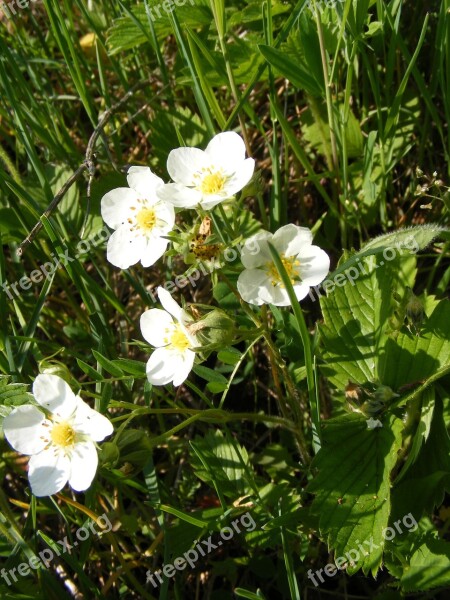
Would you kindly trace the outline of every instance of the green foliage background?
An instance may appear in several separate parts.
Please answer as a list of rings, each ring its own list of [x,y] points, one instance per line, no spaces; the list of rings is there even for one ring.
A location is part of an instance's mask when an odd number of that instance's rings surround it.
[[[449,516],[449,388],[450,378],[449,239],[450,1],[423,3],[412,0],[346,0],[333,5],[316,0],[317,14],[302,0],[198,0],[151,20],[159,0],[129,1],[42,0],[0,22],[0,286],[19,282],[58,253],[77,258],[27,290],[0,287],[0,416],[30,399],[27,387],[44,368],[62,376],[101,412],[108,412],[115,425],[114,438],[101,446],[101,469],[88,493],[35,500],[30,494],[23,460],[2,440],[0,507],[0,556],[7,571],[50,547],[97,514],[107,513],[115,527],[107,538],[90,538],[43,570],[8,585],[0,578],[1,598],[74,598],[76,592],[83,598],[318,598],[324,595],[390,598],[410,593],[419,598],[438,597],[450,588]],[[127,164],[146,164],[167,181],[166,156],[177,145],[205,146],[213,134],[230,128],[245,133],[259,172],[250,189],[225,214],[214,212],[214,228],[233,247],[263,226],[272,231],[291,221],[310,228],[333,261],[331,280],[362,263],[367,273],[319,298],[302,303],[305,327],[297,314],[273,306],[265,313],[249,315],[230,292],[222,276],[235,283],[240,262],[181,291],[186,301],[228,310],[242,339],[208,358],[181,388],[152,388],[144,377],[149,348],[143,344],[138,324],[141,312],[154,304],[154,289],[189,268],[177,251],[147,271],[137,266],[120,273],[105,261],[105,242],[92,243],[102,228],[99,205],[104,192],[124,184]],[[146,570],[156,570],[248,510],[258,525],[155,591],[146,581]],[[70,176],[85,161],[88,142],[102,115],[133,91],[114,111],[94,147],[91,194],[86,171],[74,182],[54,212],[42,218],[43,229],[19,258],[16,250]],[[316,588],[307,576],[372,538],[379,547]],[[419,526],[386,541],[382,531],[411,512]],[[300,434],[306,439],[312,463],[301,463],[297,443]],[[403,250],[387,263],[382,251],[403,243]],[[420,299],[421,315],[410,311],[409,289]],[[182,225],[187,236],[200,222],[185,216]],[[417,254],[404,249],[411,235],[421,249]],[[381,419],[382,428],[367,429],[368,415]],[[348,402],[348,382],[356,386],[357,402]],[[88,250],[80,252],[79,240],[90,240]],[[311,398],[310,374],[317,386]],[[305,351],[305,334],[314,358]],[[294,398],[294,410],[282,410]]]

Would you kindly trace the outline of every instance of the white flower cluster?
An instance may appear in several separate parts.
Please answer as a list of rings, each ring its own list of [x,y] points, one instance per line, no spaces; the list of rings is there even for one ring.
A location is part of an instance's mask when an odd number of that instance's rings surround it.
[[[173,182],[165,183],[147,167],[131,167],[128,172],[128,188],[113,189],[101,199],[101,211],[104,220],[114,231],[108,242],[107,257],[112,264],[124,269],[139,262],[145,267],[151,266],[166,252],[169,242],[168,235],[175,226],[175,209],[191,209],[210,210],[220,203],[232,198],[248,184],[253,175],[255,164],[253,158],[246,158],[245,146],[241,136],[230,131],[215,135],[204,151],[198,148],[184,147],[172,150],[168,156],[167,170]],[[244,301],[255,305],[270,304],[285,306],[290,304],[289,297],[269,250],[269,241],[275,247],[289,276],[298,300],[305,298],[311,286],[319,284],[329,272],[329,258],[325,252],[312,244],[312,235],[309,229],[289,224],[272,234],[264,230],[244,242],[241,258],[244,267],[237,284],[238,291]],[[171,382],[176,386],[185,381],[194,364],[195,350],[201,348],[191,316],[178,305],[167,291],[160,287],[157,293],[164,309],[150,309],[141,316],[140,325],[143,336],[155,349],[147,364],[147,378],[154,385],[165,385]]]
[[[127,177],[129,188],[117,188],[106,194],[101,201],[101,210],[103,219],[114,231],[108,242],[107,255],[109,262],[120,268],[125,269],[139,262],[145,267],[153,265],[164,253],[169,242],[164,236],[171,232],[175,223],[174,207],[183,208],[193,208],[200,207],[207,210],[232,197],[250,181],[254,170],[254,159],[245,158],[245,145],[239,135],[233,132],[225,132],[215,136],[204,151],[197,148],[180,148],[172,150],[168,157],[167,169],[174,183],[166,184],[147,167],[130,167]]]

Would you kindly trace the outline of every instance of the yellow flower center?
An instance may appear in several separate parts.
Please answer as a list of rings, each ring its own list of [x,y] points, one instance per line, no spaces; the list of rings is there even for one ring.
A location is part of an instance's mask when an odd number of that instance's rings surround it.
[[[175,349],[181,351],[188,349],[191,345],[186,335],[178,325],[175,330],[172,334],[170,340],[170,346]]]
[[[286,258],[284,254],[280,254],[281,261],[289,277],[292,284],[300,280],[300,276],[297,270],[300,265],[300,261],[295,257],[290,257]],[[273,286],[280,285],[280,287],[284,287],[281,277],[277,269],[275,264],[272,262],[270,262],[265,265],[267,270]]]
[[[223,189],[225,185],[226,181],[226,177],[223,176],[221,172],[216,172],[214,173],[210,173],[204,176],[200,186],[200,190],[201,190],[203,194],[216,194],[220,193]]]
[[[51,431],[50,435],[53,442],[56,445],[64,448],[73,445],[75,438],[76,434],[70,424],[66,422],[62,422],[54,425]]]
[[[137,224],[140,229],[150,232],[155,226],[157,220],[155,211],[151,208],[142,208],[136,217]]]

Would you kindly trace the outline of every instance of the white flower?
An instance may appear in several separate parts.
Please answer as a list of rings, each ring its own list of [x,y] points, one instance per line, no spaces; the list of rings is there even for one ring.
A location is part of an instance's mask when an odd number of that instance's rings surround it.
[[[147,167],[139,167],[135,166],[128,169],[127,180],[130,188],[116,188],[107,193],[101,200],[101,213],[104,220],[109,227],[115,230],[107,242],[107,260],[121,269],[126,269],[140,261],[145,268],[154,264],[164,253],[169,242],[164,237],[173,229],[175,218],[173,206],[160,200],[157,196],[157,191],[164,186],[164,182]]]
[[[157,309],[150,309],[141,316],[140,325],[143,336],[150,344],[156,348],[148,361],[146,370],[148,379],[153,385],[164,385],[172,381],[174,386],[178,386],[185,380],[192,369],[194,362],[195,352],[191,349],[198,345],[195,335],[189,332],[190,317],[176,302],[164,288],[158,286],[158,293],[161,303],[165,310]]]
[[[75,395],[65,381],[58,376],[47,374],[39,374],[33,383],[33,396],[46,413],[33,405],[22,405],[17,407],[4,419],[3,428],[6,439],[16,451],[26,455],[30,455],[28,475],[32,491],[35,496],[48,496],[58,492],[68,483],[76,491],[86,490],[90,485],[97,471],[98,457],[95,442],[101,441],[113,432],[113,426],[108,419],[88,406],[80,397]]]
[[[376,419],[375,419],[372,417],[366,420],[367,426],[367,428],[370,430],[374,429],[378,427],[382,427],[382,424],[380,420]]]
[[[242,250],[241,259],[245,269],[238,278],[237,287],[241,296],[246,302],[257,305],[266,304],[273,304],[279,306],[285,306],[290,305],[288,294],[274,263],[267,242],[271,242],[277,251],[289,276],[298,300],[305,298],[311,286],[318,285],[325,277],[329,271],[330,261],[328,255],[319,247],[312,245],[312,234],[309,229],[290,224],[279,228],[274,235],[264,230],[260,232],[246,241]]]
[[[200,204],[203,209],[209,209],[222,202],[232,197],[248,183],[253,175],[255,163],[252,158],[245,159],[245,146],[241,137],[233,132],[225,132],[217,135],[210,141],[205,151],[197,148],[183,147],[170,151],[167,163],[167,169],[172,179],[175,183],[167,184],[158,191],[158,196],[177,207],[190,208]]]

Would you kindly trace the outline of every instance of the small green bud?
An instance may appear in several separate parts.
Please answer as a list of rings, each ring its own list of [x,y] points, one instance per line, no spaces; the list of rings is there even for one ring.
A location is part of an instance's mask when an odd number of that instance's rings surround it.
[[[210,350],[217,348],[222,348],[231,345],[235,335],[235,325],[233,320],[222,309],[213,309],[200,319],[192,324],[187,326],[190,333],[196,336],[200,343]]]
[[[424,319],[424,314],[425,314],[423,302],[408,288],[408,296],[406,306],[406,316],[409,324],[414,330],[416,334],[418,334],[422,323]]]
[[[392,389],[390,387],[383,385],[381,385],[376,389],[375,394],[375,400],[384,404],[388,402],[392,399],[399,396],[398,394],[394,393]]]

